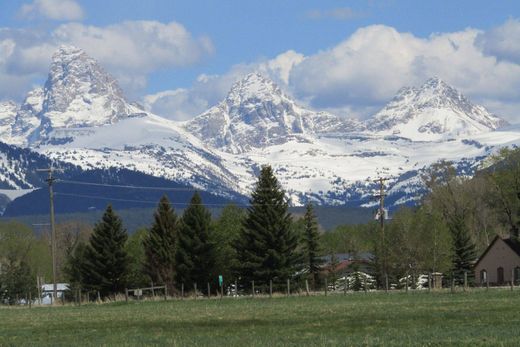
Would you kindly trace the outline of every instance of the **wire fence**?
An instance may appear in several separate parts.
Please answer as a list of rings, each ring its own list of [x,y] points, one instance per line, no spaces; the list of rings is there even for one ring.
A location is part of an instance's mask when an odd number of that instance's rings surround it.
[[[104,296],[98,291],[71,288],[58,292],[58,297],[54,298],[50,292],[33,295],[30,291],[25,295],[17,295],[13,300],[1,303],[4,305],[33,307],[34,306],[55,306],[97,304],[116,302],[122,302],[190,300],[218,299],[222,300],[244,298],[269,298],[319,296],[345,296],[358,293],[369,295],[374,294],[411,293],[468,293],[495,290],[508,290],[512,292],[520,289],[520,285],[514,281],[500,284],[485,282],[470,285],[467,281],[456,285],[454,280],[436,283],[432,275],[426,284],[418,285],[406,285],[400,286],[392,285],[387,288],[377,288],[367,275],[359,280],[352,280],[346,277],[333,281],[325,279],[318,285],[311,285],[308,280],[264,281],[252,281],[246,284],[237,280],[231,283],[220,283],[220,285],[213,285],[208,282],[203,285],[195,283],[186,284],[182,283],[176,288],[170,289],[165,285],[156,285],[152,283],[148,287],[132,288],[125,288],[122,292]]]

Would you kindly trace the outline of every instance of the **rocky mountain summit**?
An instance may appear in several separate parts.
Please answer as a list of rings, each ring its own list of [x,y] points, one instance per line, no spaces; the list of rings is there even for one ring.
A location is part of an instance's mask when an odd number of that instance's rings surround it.
[[[436,140],[454,138],[479,134],[485,132],[492,131],[508,123],[490,112],[482,106],[473,104],[461,93],[438,78],[430,78],[420,88],[410,87],[402,88],[394,98],[380,111],[373,116],[368,122],[367,127],[370,131],[381,134],[390,134],[402,136],[415,140]]]
[[[187,123],[186,129],[210,146],[232,153],[241,153],[256,148],[286,143],[291,139],[305,142],[310,140],[307,135],[311,135],[340,132],[348,132],[361,131],[362,125],[354,120],[345,120],[327,113],[310,111],[299,106],[285,94],[281,90],[274,82],[257,73],[251,73],[234,84],[224,100]]]
[[[366,206],[372,203],[373,178],[379,171],[395,177],[389,184],[388,205],[413,203],[421,193],[420,172],[439,159],[451,160],[460,172],[470,176],[482,160],[502,146],[520,145],[520,129],[499,129],[505,122],[482,107],[473,104],[457,90],[437,78],[430,79],[423,86],[403,88],[381,111],[365,122],[341,118],[329,113],[311,110],[297,104],[272,81],[257,73],[249,74],[234,84],[224,100],[187,122],[175,122],[144,111],[127,100],[117,82],[80,48],[62,47],[54,54],[46,86],[31,91],[21,105],[11,102],[0,103],[0,141],[34,151],[40,156],[84,170],[129,170],[228,197],[249,195],[260,167],[267,164],[272,166],[293,205],[301,205],[308,201],[328,205]],[[29,171],[34,165],[21,165],[15,159],[6,160],[0,150],[0,180],[4,188],[34,187]]]

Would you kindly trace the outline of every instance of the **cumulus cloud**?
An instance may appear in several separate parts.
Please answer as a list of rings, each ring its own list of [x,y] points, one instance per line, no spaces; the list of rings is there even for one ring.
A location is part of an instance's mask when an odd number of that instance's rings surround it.
[[[185,119],[194,116],[220,101],[228,91],[232,83],[252,71],[258,71],[273,79],[288,93],[297,99],[299,103],[311,108],[328,111],[343,116],[365,118],[373,114],[394,96],[397,91],[404,86],[419,86],[432,76],[439,77],[460,90],[475,102],[480,103],[512,122],[518,122],[516,104],[520,97],[520,65],[516,62],[520,54],[520,36],[516,36],[520,23],[515,20],[510,20],[502,26],[486,32],[470,28],[458,32],[433,34],[425,39],[384,25],[374,25],[361,28],[332,48],[307,56],[290,50],[270,60],[233,66],[227,73],[219,76],[203,76],[189,88],[161,94],[148,100],[147,104],[150,110],[175,119]]]
[[[226,73],[222,75],[200,75],[189,89],[181,88],[175,90],[165,91],[144,97],[143,103],[147,109],[152,112],[174,120],[187,120],[201,113],[210,107],[216,104],[224,98],[233,84],[247,74],[256,71],[272,79],[284,89],[289,90],[289,75],[294,66],[301,62],[305,56],[294,51],[290,50],[273,58],[273,59],[246,64],[239,64],[235,65]]]
[[[20,12],[21,16],[25,18],[34,18],[41,17],[53,20],[79,20],[84,17],[84,13],[80,5],[74,0],[36,0],[31,3],[22,5]]]
[[[316,108],[333,109],[338,112],[349,113],[362,117],[368,116],[367,111],[380,107],[392,97],[399,88],[409,85],[419,85],[431,76],[438,76],[478,101],[491,98],[505,103],[508,98],[520,96],[517,91],[520,83],[520,66],[509,62],[497,61],[497,57],[485,55],[476,43],[477,37],[483,33],[479,30],[471,29],[453,33],[434,34],[427,38],[420,38],[408,33],[401,33],[391,27],[380,25],[375,25],[359,29],[348,38],[331,49],[307,57],[290,72],[290,84],[295,96],[305,101]]]
[[[520,22],[515,19],[509,19],[502,25],[485,32],[479,34],[476,40],[477,45],[481,48],[486,55],[498,57],[496,59],[510,61],[516,63],[520,63]]]
[[[0,29],[0,77],[7,75],[28,81],[37,76],[44,77],[48,70],[52,53],[62,44],[70,44],[81,48],[96,59],[111,73],[118,79],[125,90],[130,92],[134,95],[142,91],[147,83],[147,74],[162,68],[175,68],[193,65],[213,53],[214,49],[210,39],[206,37],[195,37],[183,26],[177,22],[163,23],[155,21],[127,21],[104,27],[91,26],[78,23],[67,23],[59,26],[49,33],[43,33],[35,30],[21,29]],[[14,90],[9,95],[15,94]]]

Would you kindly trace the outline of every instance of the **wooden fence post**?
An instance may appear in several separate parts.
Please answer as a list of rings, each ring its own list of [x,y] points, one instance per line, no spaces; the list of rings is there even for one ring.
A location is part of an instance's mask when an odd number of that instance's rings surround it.
[[[511,272],[511,282],[510,280],[511,286],[511,291],[515,290],[514,289],[514,269],[512,269]]]
[[[184,297],[184,284],[182,281],[181,286],[181,301]]]
[[[97,298],[98,302],[102,302],[101,301],[100,291],[97,291]]]
[[[81,288],[77,288],[78,298],[78,304],[80,307],[82,303],[82,299]]]
[[[128,290],[129,289],[125,288],[125,301],[128,302]]]
[[[344,295],[348,294],[347,293],[348,279],[345,275],[344,286],[343,290],[344,288]]]
[[[255,290],[254,279],[252,282],[252,296],[254,299],[255,295]]]
[[[409,279],[407,274],[405,281],[405,292],[408,293],[409,287],[408,283]]]
[[[310,295],[309,290],[309,286],[307,278],[305,281],[306,289],[306,295],[308,296]]]
[[[431,290],[431,275],[432,274],[428,273],[428,292],[432,291]]]
[[[291,293],[290,286],[290,279],[287,279],[287,296],[289,297]]]
[[[211,297],[210,287],[210,283],[208,281],[207,285],[208,299],[212,298]]]
[[[455,280],[452,274],[451,283],[451,293],[454,293],[455,291]]]
[[[270,279],[269,290],[269,297],[272,298],[272,287],[273,289],[272,284],[272,279]]]
[[[238,298],[238,282],[236,278],[235,281],[235,297]]]
[[[152,294],[153,299],[155,300],[155,295],[154,284],[152,280],[151,284],[151,288]]]
[[[28,300],[29,308],[31,308],[32,304],[31,292],[29,290],[28,296]]]
[[[194,287],[195,297],[195,301],[197,298],[197,283],[194,283]]]
[[[388,274],[386,272],[385,274],[385,292],[388,292],[389,288]]]
[[[220,286],[220,296],[221,300],[223,298],[223,294],[224,286],[223,281]]]
[[[364,292],[366,293],[368,292],[367,283],[367,278],[365,274],[363,279],[364,287]]]
[[[326,297],[328,293],[328,281],[326,277],[325,279],[325,287],[324,292]]]
[[[168,288],[166,284],[164,286],[164,299],[166,302],[168,293]]]
[[[463,290],[466,291],[468,283],[467,282],[467,273],[465,270],[464,275],[464,283]]]

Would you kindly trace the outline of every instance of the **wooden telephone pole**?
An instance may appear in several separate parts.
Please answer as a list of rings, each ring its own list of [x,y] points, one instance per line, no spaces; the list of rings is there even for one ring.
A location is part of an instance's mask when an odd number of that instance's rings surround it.
[[[381,239],[381,246],[383,266],[383,273],[385,284],[385,290],[388,290],[388,282],[387,261],[385,237],[385,214],[384,203],[386,194],[385,191],[385,181],[389,180],[389,178],[380,177],[373,182],[379,183],[379,194],[376,194],[374,197],[379,199],[379,215],[378,215],[380,223]]]
[[[52,166],[46,169],[37,169],[36,172],[47,172],[49,177],[45,180],[48,184],[49,189],[50,205],[50,214],[51,236],[51,245],[52,265],[53,287],[53,302],[55,302],[57,298],[57,279],[56,281],[57,274],[56,251],[56,235],[55,226],[54,207],[54,203],[53,184],[56,179],[52,176],[55,171],[62,171],[59,169],[55,169]]]

